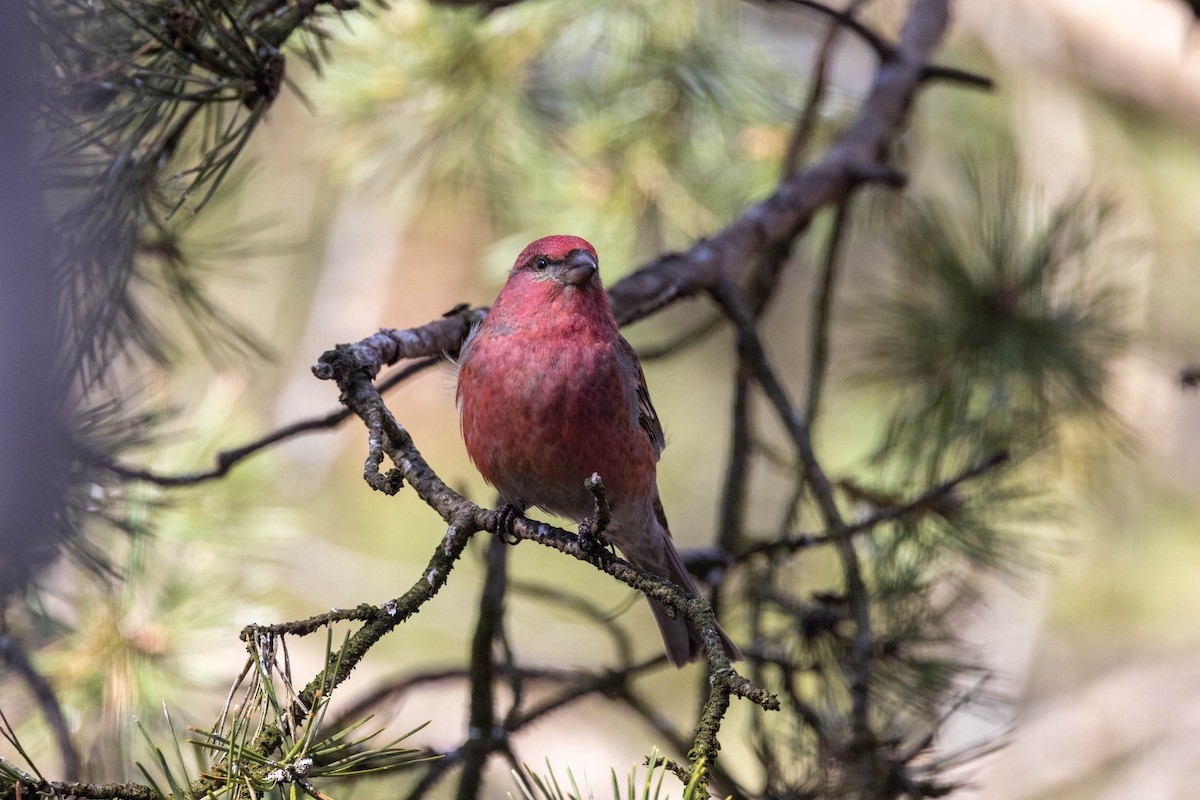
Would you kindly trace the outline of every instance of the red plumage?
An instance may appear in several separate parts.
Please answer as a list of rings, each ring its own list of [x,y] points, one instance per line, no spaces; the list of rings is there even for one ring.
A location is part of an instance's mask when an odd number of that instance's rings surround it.
[[[529,244],[518,257],[507,282],[485,320],[462,347],[457,390],[463,437],[469,454],[487,482],[498,489],[504,502],[523,510],[533,505],[578,522],[593,511],[593,500],[583,483],[593,472],[601,475],[613,508],[612,521],[605,533],[631,562],[697,593],[672,543],[656,487],[656,463],[665,443],[636,355],[621,335],[599,278],[597,253],[587,241],[575,236],[549,236]],[[664,607],[651,601],[671,662],[679,666],[701,655],[700,640],[683,619],[669,617]],[[738,649],[725,637],[727,651],[736,658]]]

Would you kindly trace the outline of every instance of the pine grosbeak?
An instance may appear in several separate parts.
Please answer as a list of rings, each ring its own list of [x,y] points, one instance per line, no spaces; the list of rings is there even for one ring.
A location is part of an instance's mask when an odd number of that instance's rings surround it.
[[[594,473],[600,474],[612,506],[611,521],[604,532],[630,562],[695,594],[699,593],[672,543],[656,483],[656,463],[666,443],[636,353],[621,335],[598,274],[598,256],[589,242],[575,236],[550,236],[533,242],[522,251],[488,315],[462,347],[457,392],[463,436],[468,453],[487,482],[499,490],[502,502],[522,512],[531,505],[577,522],[593,513],[595,501],[583,482]],[[682,616],[671,618],[663,605],[650,600],[671,663],[678,666],[699,658],[703,651],[699,637]],[[737,647],[721,632],[726,651],[734,658],[741,657]]]

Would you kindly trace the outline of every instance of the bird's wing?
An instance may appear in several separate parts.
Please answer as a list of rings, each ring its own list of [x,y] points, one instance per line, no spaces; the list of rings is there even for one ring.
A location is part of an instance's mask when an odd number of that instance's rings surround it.
[[[648,436],[656,457],[661,454],[666,444],[665,436],[661,423],[650,398],[647,383],[636,352],[622,336],[620,342],[622,353],[628,360],[634,371],[637,379],[636,394],[636,399],[638,422],[640,426]]]

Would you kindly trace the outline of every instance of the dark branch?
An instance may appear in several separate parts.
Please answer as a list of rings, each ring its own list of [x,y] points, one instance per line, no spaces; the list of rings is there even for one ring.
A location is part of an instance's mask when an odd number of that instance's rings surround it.
[[[881,63],[855,122],[831,146],[822,160],[786,179],[769,198],[753,206],[711,238],[698,241],[689,251],[662,255],[611,286],[608,292],[616,317],[622,325],[639,320],[683,298],[708,291],[801,233],[819,209],[840,202],[865,181],[899,182],[903,177],[883,160],[888,148],[904,127],[912,101],[923,80],[929,58],[941,39],[948,21],[948,0],[917,0],[907,20],[894,58]],[[408,330],[385,330],[363,340],[324,354],[313,368],[314,375],[325,380],[335,377],[328,361],[340,350],[373,377],[385,363],[455,351],[467,333],[487,312],[482,309],[458,310],[445,318]]]
[[[458,800],[473,800],[480,795],[484,769],[490,756],[503,748],[506,737],[497,734],[497,724],[494,693],[494,682],[497,670],[494,653],[495,644],[502,634],[505,596],[507,588],[507,546],[502,538],[496,536],[488,544],[486,560],[486,575],[479,602],[479,613],[472,639],[470,654],[470,694],[468,739],[463,748],[463,766],[457,793]]]
[[[794,174],[800,167],[815,130],[826,89],[828,67],[842,27],[834,21],[822,42],[811,76],[809,90],[802,113],[797,119],[788,143],[783,162],[783,174],[786,179]],[[843,13],[851,19],[865,0],[853,0]]]
[[[849,678],[852,698],[852,722],[856,744],[865,745],[872,740],[869,717],[869,705],[873,642],[870,599],[853,541],[845,535],[846,525],[838,508],[832,484],[816,458],[807,422],[794,408],[768,361],[747,302],[737,286],[729,279],[711,291],[713,298],[730,317],[737,329],[739,357],[751,370],[790,435],[807,480],[811,486],[824,522],[833,537],[842,564],[848,600],[852,609],[855,629]]]
[[[7,793],[8,786],[0,790],[0,798],[18,800],[24,798],[42,795],[53,797],[76,798],[80,800],[162,800],[159,794],[149,786],[133,783],[117,783],[101,784],[39,780],[15,783],[12,794]]]
[[[809,425],[814,425],[823,391],[828,362],[832,303],[841,249],[852,200],[848,198],[837,206],[832,229],[829,235],[822,270],[814,299],[813,317],[810,332],[810,353],[808,369],[808,382],[804,413]]]
[[[822,208],[841,203],[865,182],[902,183],[903,177],[887,161],[888,150],[905,125],[913,97],[927,75],[929,60],[949,21],[947,0],[915,0],[897,45],[881,61],[856,121],[842,134],[821,160],[782,181],[777,190],[709,239],[699,241],[687,252],[666,254],[613,285],[608,292],[618,320],[623,324],[646,317],[681,298],[709,293],[737,327],[740,358],[787,428],[827,529],[834,535],[843,566],[850,617],[856,628],[848,672],[852,692],[854,744],[867,746],[873,737],[867,715],[873,644],[869,600],[855,551],[829,481],[814,455],[806,418],[796,412],[770,366],[755,329],[755,308],[735,282],[747,267],[787,248]],[[393,493],[405,481],[450,524],[450,536],[465,538],[479,528],[499,534],[501,514],[476,507],[447,487],[426,464],[370,382],[385,362],[454,351],[483,311],[461,311],[416,329],[382,332],[323,355],[313,370],[317,378],[337,380],[345,404],[366,423],[369,445],[363,476],[373,488]],[[718,751],[717,736],[732,696],[744,697],[768,708],[777,708],[777,700],[749,682],[734,669],[723,650],[711,605],[603,550],[586,546],[576,535],[519,517],[506,533],[546,545],[587,563],[684,615],[702,638],[708,658],[710,691],[702,709],[689,756],[694,772],[700,763],[713,764]],[[385,457],[396,467],[383,474]]]
[[[856,18],[855,11],[862,3],[857,0],[844,10],[839,10],[813,0],[764,0],[773,3],[784,1],[816,11],[835,20],[838,26],[850,30],[867,44],[881,61],[886,61],[896,57],[898,48],[892,43]],[[988,77],[959,68],[930,64],[922,70],[922,80],[938,80],[962,84],[969,87],[990,90],[994,89],[994,82]]]
[[[469,536],[480,529],[534,541],[586,562],[685,616],[701,637],[707,654],[712,690],[706,702],[693,747],[693,766],[714,761],[718,750],[717,733],[732,695],[747,699],[769,709],[779,708],[777,700],[736,673],[725,651],[711,606],[673,583],[648,573],[567,531],[520,517],[507,526],[501,512],[479,508],[445,485],[419,454],[407,432],[396,422],[371,381],[370,370],[362,367],[352,346],[345,346],[322,356],[321,370],[337,380],[343,403],[365,422],[368,431],[369,453],[364,472],[365,480],[375,488],[399,487],[399,477],[411,485],[424,502],[439,512],[451,526],[446,543],[455,542],[455,559]],[[329,673],[347,674],[358,659],[337,654],[330,659]],[[385,455],[395,466],[395,479],[379,472]],[[443,583],[447,574],[434,570],[428,574],[430,587]],[[308,692],[328,692],[333,686],[310,685],[300,696],[304,701]],[[421,581],[410,593],[422,590],[418,600],[430,596]],[[397,615],[409,613],[410,603],[398,603]],[[454,562],[450,560],[441,565],[448,572]]]
[[[931,80],[957,83],[969,87],[989,91],[995,89],[995,82],[989,77],[959,68],[937,65],[930,65],[925,68],[922,78],[927,81]]]
[[[343,344],[323,355],[313,367],[313,373],[318,379],[328,380],[336,377],[326,362],[338,352],[348,352],[355,361],[357,368],[367,370],[373,378],[384,365],[391,365],[403,359],[456,354],[464,338],[486,316],[487,310],[462,307],[453,310],[439,319],[419,327],[405,330],[383,329],[370,337],[353,344]]]
[[[881,62],[886,62],[896,57],[896,46],[867,26],[854,16],[854,9],[840,10],[812,0],[786,0],[786,2],[805,7],[818,12],[835,20],[838,25],[851,31],[866,43],[875,53]],[[780,0],[771,0],[772,3]]]
[[[995,454],[948,480],[923,492],[912,500],[892,505],[876,512],[866,519],[845,526],[841,535],[846,538],[870,531],[883,524],[941,508],[946,505],[946,500],[953,497],[958,487],[983,475],[1007,463],[1010,457],[1007,451]],[[770,556],[782,553],[794,552],[818,545],[833,543],[838,538],[830,533],[816,534],[797,534],[770,541],[760,542],[746,548],[730,559],[730,563],[741,562],[758,555]]]
[[[108,455],[80,448],[85,460],[111,472],[123,480],[148,482],[165,488],[192,486],[223,477],[238,463],[262,450],[306,433],[333,429],[351,416],[349,409],[341,408],[321,416],[295,422],[278,429],[242,446],[220,452],[216,458],[216,465],[212,468],[201,472],[164,475],[142,468],[123,465]],[[409,365],[380,383],[378,389],[383,393],[416,374],[441,362],[440,358],[427,358]]]
[[[68,782],[75,781],[80,777],[81,765],[79,753],[72,740],[67,722],[52,685],[35,667],[17,641],[3,627],[5,622],[0,614],[0,660],[23,681],[40,708],[52,732],[63,763],[63,774]]]

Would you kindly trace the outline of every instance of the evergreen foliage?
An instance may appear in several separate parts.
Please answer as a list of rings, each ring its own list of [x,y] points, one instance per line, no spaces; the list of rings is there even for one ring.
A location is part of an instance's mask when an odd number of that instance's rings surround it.
[[[532,589],[508,579],[502,546],[489,552],[472,664],[450,675],[471,689],[471,737],[446,753],[409,749],[359,734],[365,718],[336,719],[331,698],[377,642],[432,598],[474,534],[497,522],[441,483],[386,407],[373,411],[366,477],[390,495],[407,483],[450,524],[425,570],[403,596],[294,622],[249,627],[241,634],[250,656],[217,725],[192,732],[195,758],[185,756],[175,726],[145,731],[152,758],[138,783],[81,788],[43,774],[6,721],[2,733],[27,764],[0,760],[0,797],[326,797],[328,783],[377,772],[404,773],[407,797],[425,796],[452,769],[461,769],[460,797],[476,797],[489,758],[518,763],[512,739],[524,726],[583,697],[601,697],[655,728],[680,762],[651,755],[644,786],[613,780],[613,797],[703,796],[706,789],[740,797],[886,798],[942,796],[956,786],[948,770],[964,756],[938,751],[936,737],[948,718],[967,704],[992,702],[986,669],[959,639],[957,623],[984,572],[1017,573],[1034,559],[1027,522],[1049,504],[1029,489],[1021,469],[1064,425],[1083,417],[1106,420],[1109,365],[1125,341],[1117,293],[1093,272],[1092,247],[1108,221],[1108,209],[1079,197],[1038,214],[1010,169],[993,178],[972,162],[961,193],[907,203],[893,232],[899,272],[860,336],[868,377],[893,395],[876,458],[828,477],[812,453],[811,420],[779,411],[787,396],[768,362],[756,324],[785,269],[799,270],[804,256],[789,257],[799,229],[729,271],[729,283],[707,288],[738,337],[739,400],[730,414],[731,442],[720,547],[693,556],[713,600],[678,600],[690,621],[720,618],[744,647],[746,661],[709,674],[693,737],[664,722],[638,683],[662,663],[633,661],[624,631],[577,591]],[[167,479],[123,465],[128,451],[157,434],[158,415],[132,411],[115,369],[121,358],[167,371],[189,334],[213,352],[261,353],[257,341],[208,297],[208,275],[188,247],[188,222],[230,187],[229,177],[300,59],[320,72],[326,64],[329,21],[358,7],[352,0],[50,0],[31,7],[46,61],[41,162],[57,248],[53,267],[61,303],[62,371],[72,382],[74,432],[63,480],[69,504],[61,537],[105,576],[73,597],[88,606],[72,616],[7,597],[14,628],[48,649],[46,664],[64,682],[72,664],[91,670],[76,681],[92,699],[109,696],[96,682],[122,680],[127,697],[172,678],[180,657],[150,624],[131,636],[129,620],[164,617],[215,586],[208,572],[141,569],[143,533],[163,516],[165,488],[209,479]],[[356,174],[404,186],[414,208],[467,208],[495,235],[497,252],[546,229],[586,230],[613,244],[612,263],[630,264],[709,236],[796,172],[788,157],[849,122],[827,112],[821,90],[807,108],[792,108],[793,81],[734,3],[637,0],[584,4],[547,0],[462,9],[402,0],[393,9],[350,20],[350,38],[314,95],[361,137],[341,156]],[[520,662],[504,631],[505,593],[511,587],[577,610],[613,634],[620,663],[575,671]],[[586,552],[574,537],[542,526],[534,537],[642,590],[673,596],[606,552]],[[828,273],[811,300],[816,310],[839,302],[834,289],[850,195],[872,176],[851,177],[825,241]],[[320,631],[329,637],[319,673],[293,681],[286,642]],[[753,475],[782,478],[794,488],[777,509],[751,509],[745,488]],[[545,779],[518,772],[524,798],[592,797],[592,792],[561,788],[551,769]],[[792,438],[781,445],[750,406],[761,388]],[[718,757],[719,738],[743,737],[754,759],[734,768]],[[722,724],[731,700],[751,699],[747,731]],[[785,353],[813,347],[831,335],[829,316],[817,312],[813,342],[783,342]],[[813,357],[810,410],[824,391],[823,360]],[[424,329],[428,337],[474,312],[457,309]],[[492,689],[503,682],[515,700],[499,715]],[[528,702],[527,685],[552,689],[548,701]],[[333,625],[357,627],[335,648]],[[404,675],[391,688],[421,686],[422,676]],[[123,745],[102,760],[129,762]],[[770,535],[761,518],[784,520]]]

